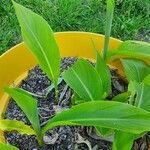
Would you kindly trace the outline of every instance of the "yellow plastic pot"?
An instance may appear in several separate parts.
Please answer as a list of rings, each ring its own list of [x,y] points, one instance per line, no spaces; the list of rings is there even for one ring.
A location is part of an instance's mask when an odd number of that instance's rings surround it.
[[[27,49],[24,43],[20,43],[14,47],[9,50],[1,56],[0,57],[0,119],[4,118],[3,117],[3,111],[4,113],[7,106],[9,98],[9,96],[3,91],[4,87],[13,86],[18,86],[22,79],[26,77],[29,70],[34,67],[37,63],[33,55]],[[103,47],[104,40],[104,36],[103,35],[85,32],[61,32],[59,33],[55,33],[55,35],[58,45],[60,49],[61,57],[81,57],[88,58],[92,60],[96,59],[95,58],[95,55],[93,50],[92,39],[95,41],[95,44],[97,48],[101,51]],[[109,47],[111,51],[112,50],[116,48],[120,45],[121,41],[113,38],[111,38]],[[113,61],[115,62],[110,62],[110,66],[111,65],[118,68],[120,72],[121,73],[122,73],[122,69],[121,65],[119,61]],[[0,132],[0,142],[4,142],[3,134],[4,133]]]

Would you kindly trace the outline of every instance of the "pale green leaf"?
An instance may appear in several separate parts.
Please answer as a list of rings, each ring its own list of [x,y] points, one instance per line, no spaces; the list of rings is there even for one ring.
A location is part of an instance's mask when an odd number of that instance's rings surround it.
[[[109,51],[108,56],[108,60],[112,59],[111,60],[118,58],[122,58],[126,57],[131,58],[135,58],[145,60],[146,58],[150,59],[150,43],[138,41],[126,41],[122,43],[118,48],[118,49],[111,51]]]
[[[123,103],[111,101],[90,101],[73,107],[69,110],[64,111],[57,115],[47,123],[47,124],[42,130],[42,134],[44,134],[47,130],[52,128],[56,126],[65,125],[76,125],[93,126],[97,126],[106,128],[110,128],[127,132],[135,134],[139,134],[145,131],[149,131],[150,129],[150,113],[140,108],[135,107],[131,105]]]
[[[85,60],[81,59],[80,59],[70,68],[63,73],[63,77],[65,81],[82,99],[89,100],[97,100],[101,98],[103,94],[103,91],[102,82],[99,76],[99,75],[93,66]]]
[[[38,135],[40,133],[41,127],[40,129],[39,119],[37,107],[37,100],[35,99],[24,90],[17,88],[5,88],[5,90],[15,101],[20,108],[21,108],[28,118],[32,125],[32,126]]]
[[[121,61],[124,67],[124,70],[127,77],[128,81],[132,81],[134,80],[138,82],[142,82],[145,77],[149,74],[150,74],[150,66],[148,65],[144,62],[139,60],[127,59],[122,59]]]
[[[98,51],[96,51],[96,66],[95,66],[98,73],[99,74],[102,81],[102,84],[104,92],[108,95],[109,92],[111,88],[111,75],[108,67],[107,66],[105,61],[103,60]]]
[[[34,130],[33,129],[32,130],[30,126],[26,125],[21,121],[11,120],[3,119],[5,120],[0,120],[0,130],[5,131],[16,131],[20,133],[20,134],[35,135],[36,134]]]
[[[20,150],[16,147],[11,145],[0,143],[0,150]]]
[[[60,55],[59,51],[53,32],[51,28],[45,20],[40,16],[36,14],[30,10],[20,5],[13,1],[13,3],[16,13],[20,26],[21,26],[22,36],[25,43],[29,49],[33,53],[37,60],[43,70],[53,82],[57,83],[58,78],[60,70]]]
[[[135,135],[134,134],[126,133],[118,131],[115,131],[115,134],[113,144],[113,150],[120,150],[121,147],[121,150],[131,150],[135,137]]]

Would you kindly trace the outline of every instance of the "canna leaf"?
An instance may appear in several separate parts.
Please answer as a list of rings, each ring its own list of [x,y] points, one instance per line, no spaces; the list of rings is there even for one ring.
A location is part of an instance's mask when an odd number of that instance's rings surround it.
[[[15,101],[20,108],[21,108],[28,118],[37,134],[39,134],[41,129],[39,122],[38,112],[37,107],[37,101],[24,90],[17,88],[5,88],[5,90]]]
[[[25,43],[31,52],[33,53],[37,60],[43,70],[53,82],[53,83],[57,84],[57,82],[60,70],[60,56],[59,49],[55,40],[53,32],[51,28],[45,20],[40,16],[28,9],[13,1],[13,3],[16,13],[20,26],[21,26],[22,36]]]
[[[77,61],[72,67],[62,73],[64,74],[62,75],[65,81],[82,99],[86,99],[87,101],[92,100],[96,100],[100,99],[103,95],[103,91],[102,82],[99,76],[99,75],[93,66],[85,60],[81,59]]]
[[[113,150],[120,150],[121,147],[121,150],[131,150],[132,146],[136,136],[133,134],[123,132],[117,131],[115,131],[114,139],[113,144]]]
[[[102,85],[105,93],[108,95],[109,92],[111,88],[111,75],[109,70],[105,62],[100,55],[98,51],[96,51],[96,69],[98,73],[99,74],[102,81]]]
[[[126,59],[122,59],[121,61],[124,67],[124,70],[127,77],[128,81],[132,81],[134,80],[138,82],[142,82],[145,77],[149,74],[150,74],[150,66],[145,63],[145,62],[138,60]]]
[[[108,60],[112,60],[114,59],[127,57],[130,58],[135,58],[144,60],[146,59],[150,59],[150,43],[138,41],[126,41],[122,43],[118,48],[118,49],[111,51],[108,52]]]
[[[20,150],[16,147],[11,145],[0,143],[0,150]]]
[[[64,111],[59,114],[58,114],[52,119],[48,122],[42,130],[42,134],[44,134],[47,130],[60,125],[76,125],[93,126],[97,126],[106,128],[110,128],[118,130],[135,134],[139,134],[145,131],[149,131],[150,129],[150,113],[140,108],[135,107],[131,105],[118,102],[108,101],[90,101],[92,102],[87,102],[73,107],[69,110]]]
[[[20,134],[35,135],[36,134],[34,130],[33,129],[32,130],[30,126],[26,125],[21,121],[11,120],[3,119],[5,120],[0,120],[0,130],[5,131],[16,131],[20,133]]]

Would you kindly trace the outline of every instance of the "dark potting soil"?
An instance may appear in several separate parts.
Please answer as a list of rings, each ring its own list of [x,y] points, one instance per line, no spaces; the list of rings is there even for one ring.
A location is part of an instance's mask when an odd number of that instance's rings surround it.
[[[5,132],[5,137],[8,143],[17,147],[21,150],[73,150],[77,149],[84,150],[88,150],[88,146],[91,146],[93,150],[110,150],[112,145],[112,144],[109,140],[105,140],[96,135],[94,128],[90,127],[82,127],[66,126],[61,127],[56,127],[53,129],[48,131],[43,138],[45,143],[43,147],[39,147],[35,136],[22,135],[16,132]],[[57,108],[66,109],[71,107],[71,99],[73,92],[66,84],[63,80],[62,80],[58,87],[59,91],[59,100],[58,104],[54,104],[55,93],[54,95],[54,90],[50,91],[47,98],[41,97],[35,97],[38,101],[38,108],[41,126],[44,126],[47,121],[60,109]],[[43,93],[45,89],[51,85],[51,82],[45,74],[38,65],[34,69],[30,70],[27,79],[23,80],[20,86],[21,88],[33,93],[39,95],[39,93]],[[4,115],[5,118],[9,119],[22,120],[26,125],[31,125],[29,121],[21,109],[20,109],[12,98],[9,103],[6,111]],[[116,72],[116,70],[111,70],[112,80],[112,90],[107,98],[110,99],[116,95],[123,92],[127,90],[127,85],[120,77]],[[66,69],[71,65],[78,59],[75,58],[63,58],[61,65],[61,72]]]

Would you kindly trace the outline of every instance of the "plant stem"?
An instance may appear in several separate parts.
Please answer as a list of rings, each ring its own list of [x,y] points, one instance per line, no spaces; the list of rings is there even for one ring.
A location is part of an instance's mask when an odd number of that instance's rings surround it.
[[[59,99],[58,92],[58,86],[57,82],[54,82],[55,90],[55,102],[57,103]]]
[[[44,136],[38,135],[37,137],[38,143],[40,147],[44,144],[43,137]]]
[[[115,4],[114,0],[107,0],[106,16],[106,20],[105,31],[105,38],[104,43],[103,54],[103,58],[106,62],[107,53],[109,45],[109,42],[111,30],[112,23],[114,8]]]

